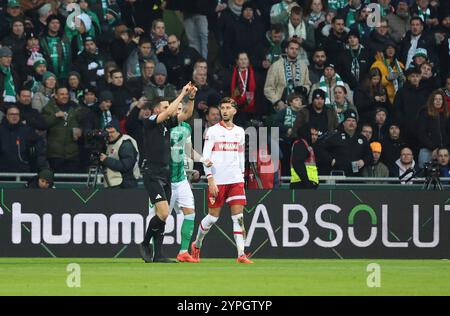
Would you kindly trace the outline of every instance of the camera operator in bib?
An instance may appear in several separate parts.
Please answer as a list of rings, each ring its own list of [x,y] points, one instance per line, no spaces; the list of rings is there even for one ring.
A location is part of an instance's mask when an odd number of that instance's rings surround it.
[[[108,141],[106,154],[102,153],[99,158],[104,170],[105,182],[105,187],[112,188],[122,188],[124,189],[137,187],[137,181],[140,177],[140,173],[138,165],[139,153],[136,141],[132,137],[120,133],[120,129],[119,122],[114,118],[105,128],[108,134]]]

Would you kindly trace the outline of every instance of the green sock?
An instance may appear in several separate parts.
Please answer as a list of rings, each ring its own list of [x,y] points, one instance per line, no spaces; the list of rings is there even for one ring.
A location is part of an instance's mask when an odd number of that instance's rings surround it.
[[[194,225],[195,213],[193,214],[189,214],[185,216],[181,229],[181,238],[182,236],[180,252],[184,252],[188,251],[190,244],[191,239],[194,229]]]

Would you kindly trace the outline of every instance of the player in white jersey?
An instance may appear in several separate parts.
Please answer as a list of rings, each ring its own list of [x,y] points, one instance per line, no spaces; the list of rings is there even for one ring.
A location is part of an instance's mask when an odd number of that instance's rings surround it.
[[[199,261],[200,257],[200,249],[204,238],[214,223],[216,223],[220,215],[221,208],[225,202],[230,205],[233,224],[233,233],[237,248],[238,256],[237,263],[254,263],[244,254],[245,234],[246,234],[243,221],[243,211],[246,204],[246,199],[244,186],[245,156],[244,150],[245,146],[245,134],[244,129],[233,124],[233,118],[237,111],[237,106],[235,101],[231,98],[225,98],[220,101],[219,107],[222,117],[222,121],[208,129],[205,139],[205,143],[203,151],[203,157],[210,160],[214,165],[210,168],[204,167],[208,180],[208,214],[200,223],[196,240],[191,245],[191,256]]]

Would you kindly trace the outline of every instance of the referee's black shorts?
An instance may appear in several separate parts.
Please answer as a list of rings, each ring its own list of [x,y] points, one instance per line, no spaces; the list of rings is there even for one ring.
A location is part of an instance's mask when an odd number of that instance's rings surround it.
[[[157,202],[166,201],[170,204],[171,193],[170,170],[168,166],[158,165],[148,165],[144,167],[143,174],[144,185],[147,191],[150,198],[152,204],[156,204]]]

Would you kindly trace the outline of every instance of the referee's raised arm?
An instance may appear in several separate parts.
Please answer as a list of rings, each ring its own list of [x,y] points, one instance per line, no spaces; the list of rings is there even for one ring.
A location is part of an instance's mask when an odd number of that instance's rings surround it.
[[[188,84],[184,86],[179,96],[171,103],[170,104],[168,108],[162,112],[157,116],[156,124],[158,124],[164,121],[174,114],[177,111],[179,103],[181,102],[184,97],[188,94],[190,89],[191,89],[191,82],[188,83]],[[164,101],[162,102],[166,102],[168,101]]]

